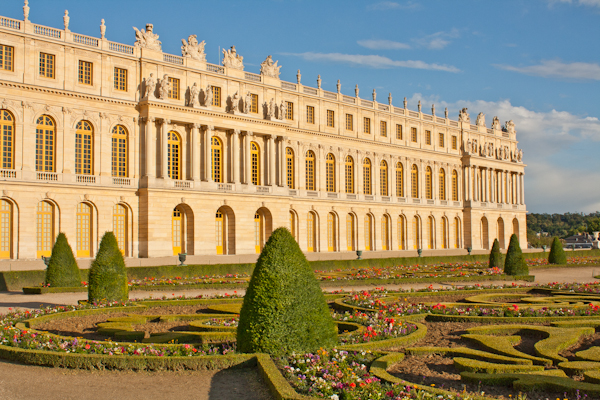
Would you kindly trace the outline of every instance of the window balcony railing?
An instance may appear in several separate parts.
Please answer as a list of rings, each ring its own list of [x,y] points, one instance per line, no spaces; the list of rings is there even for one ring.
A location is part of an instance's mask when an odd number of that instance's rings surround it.
[[[382,196],[381,199],[384,202],[390,202],[391,198],[388,196]]]
[[[374,196],[372,195],[364,195],[364,199],[368,201],[370,201],[374,200]]]
[[[120,186],[130,186],[131,184],[131,178],[123,177],[112,177],[112,181],[113,185]]]
[[[357,195],[355,194],[347,193],[346,195],[346,199],[351,200],[355,200],[357,199]]]
[[[21,30],[21,23],[20,21],[9,18],[4,17],[0,17],[0,26],[17,30]]]
[[[223,191],[231,191],[233,190],[233,186],[232,184],[224,183],[218,183],[217,188],[218,190]]]
[[[256,186],[256,192],[259,193],[270,193],[270,187],[268,186]]]
[[[58,181],[58,173],[50,172],[36,172],[36,180],[49,181]]]
[[[396,200],[401,203],[406,203],[406,198],[402,197],[400,197]]]
[[[328,192],[327,195],[328,198],[338,198],[338,193],[332,192]]]
[[[298,195],[298,191],[294,189],[289,189],[289,195],[292,196],[296,196]]]
[[[76,183],[95,184],[96,182],[96,176],[90,175],[78,175],[80,174],[76,175],[75,176]]]
[[[319,195],[320,194],[316,191],[307,191],[306,193],[307,197],[318,197]]]
[[[173,180],[173,187],[179,189],[192,189],[193,187],[192,183],[191,181],[181,180]]]
[[[99,40],[96,38],[91,37],[78,34],[73,34],[73,42],[93,47],[98,47],[99,45]]]
[[[58,39],[62,39],[62,31],[60,30],[55,29],[38,25],[34,25],[34,33],[40,35],[46,36]]]
[[[431,199],[427,199],[427,205],[433,205],[435,204],[435,200]]]
[[[3,169],[1,170],[0,171],[0,178],[11,179],[15,179],[17,178],[17,174],[16,170],[13,170]]]
[[[413,198],[412,201],[414,204],[420,204],[421,202],[422,201],[418,198]]]

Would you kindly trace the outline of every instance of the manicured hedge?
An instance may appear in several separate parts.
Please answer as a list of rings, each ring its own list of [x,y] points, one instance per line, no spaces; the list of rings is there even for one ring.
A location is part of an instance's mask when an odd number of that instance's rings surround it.
[[[500,364],[460,357],[453,358],[454,366],[458,371],[478,372],[491,373],[489,374],[500,373],[528,372],[535,371],[543,371],[545,366],[535,365],[511,364]]]
[[[350,351],[371,350],[383,350],[411,345],[426,337],[427,329],[425,325],[416,322],[417,330],[405,336],[362,343],[337,346],[338,349]]]
[[[414,347],[410,348],[406,348],[404,353],[419,356],[434,354],[453,356],[457,356],[482,361],[493,361],[498,363],[524,365],[531,365],[533,364],[532,360],[504,356],[488,352],[464,347],[456,347],[452,348],[448,347]]]

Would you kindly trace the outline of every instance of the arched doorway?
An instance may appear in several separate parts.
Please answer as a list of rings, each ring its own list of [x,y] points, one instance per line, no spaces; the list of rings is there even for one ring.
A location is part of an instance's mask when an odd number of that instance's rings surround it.
[[[505,247],[505,231],[503,219],[500,216],[497,221],[497,227],[498,233],[497,231],[497,236],[499,243],[499,247],[502,249],[506,248]]]
[[[512,223],[513,227],[513,234],[515,234],[520,241],[519,228],[519,222],[517,218],[514,218]]]
[[[260,207],[255,213],[254,218],[255,251],[258,255],[262,250],[272,231],[272,220],[270,211],[264,207]]]
[[[346,219],[346,231],[347,251],[356,251],[356,216],[352,213],[348,213]]]
[[[235,254],[235,218],[232,209],[227,206],[222,206],[215,212],[215,237],[216,255]]]
[[[172,210],[172,241],[173,255],[176,255],[180,253],[185,253],[189,255],[194,255],[194,219],[192,211],[190,207],[184,204],[179,204]]]
[[[328,251],[333,252],[338,251],[338,245],[337,247],[338,237],[338,220],[337,215],[333,212],[328,213],[327,226],[327,231]]]
[[[364,236],[365,243],[364,243],[366,252],[367,251],[372,251],[374,250],[373,243],[373,218],[371,214],[366,214],[364,224],[365,222],[364,232],[365,238]]]
[[[482,217],[481,222],[481,248],[484,249],[489,249],[489,238],[488,221],[486,217]]]

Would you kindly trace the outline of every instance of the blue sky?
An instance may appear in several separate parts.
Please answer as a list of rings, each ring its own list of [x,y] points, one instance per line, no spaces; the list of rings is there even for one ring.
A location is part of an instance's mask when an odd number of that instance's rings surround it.
[[[260,63],[270,54],[283,65],[281,79],[296,82],[296,70],[301,69],[303,85],[316,86],[317,74],[321,75],[323,89],[334,91],[337,80],[341,80],[343,93],[353,95],[355,84],[359,84],[361,98],[370,98],[373,89],[377,90],[379,101],[385,102],[391,91],[394,105],[401,105],[404,97],[408,98],[410,109],[417,109],[417,100],[422,100],[426,111],[434,102],[439,116],[446,106],[455,120],[460,107],[468,107],[471,116],[484,111],[488,125],[496,114],[502,122],[513,118],[526,164],[526,203],[530,212],[593,212],[600,208],[600,0],[446,1],[285,1],[105,1],[30,0],[30,21],[61,28],[64,9],[69,9],[71,31],[98,37],[100,18],[106,19],[107,39],[132,45],[135,39],[132,25],[141,28],[152,22],[166,53],[180,54],[181,39],[193,34],[206,41],[207,61],[217,64],[219,60],[219,48],[234,46],[244,58],[246,70],[258,73]],[[1,15],[22,19],[22,1],[4,0]]]

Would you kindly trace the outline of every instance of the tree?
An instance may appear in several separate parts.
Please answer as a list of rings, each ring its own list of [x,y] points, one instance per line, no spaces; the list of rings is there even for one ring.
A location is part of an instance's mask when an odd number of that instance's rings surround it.
[[[278,228],[273,232],[258,259],[243,302],[237,332],[237,349],[242,352],[262,352],[274,355],[281,355],[293,352],[314,351],[322,347],[331,347],[338,343],[336,326],[329,311],[326,301],[312,270],[294,238],[286,228]]]
[[[126,268],[124,260],[113,232],[106,232],[102,238],[99,250],[95,259],[92,263],[89,274],[88,300],[91,302],[106,301],[128,301],[128,289]]]
[[[504,273],[511,276],[522,275],[529,275],[528,267],[519,244],[519,241],[516,234],[512,234],[510,238],[510,242],[507,251],[505,259],[504,269]]]
[[[61,232],[57,237],[56,241],[53,247],[51,255],[46,271],[45,284],[53,287],[76,287],[81,286],[81,277],[79,268],[65,234]]]
[[[492,249],[490,253],[489,262],[489,268],[495,268],[493,267],[501,268],[502,266],[502,257],[500,252],[499,243],[498,239],[495,239],[493,243]]]
[[[551,248],[548,259],[549,264],[567,264],[567,259],[566,254],[560,241],[558,237],[554,237],[552,243]]]

